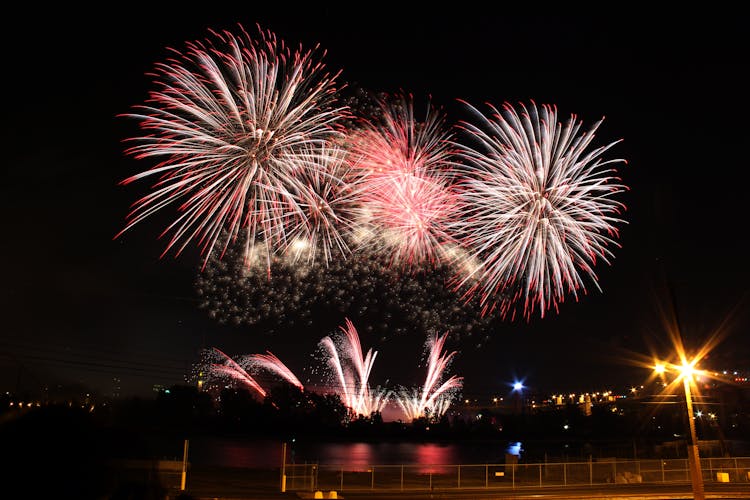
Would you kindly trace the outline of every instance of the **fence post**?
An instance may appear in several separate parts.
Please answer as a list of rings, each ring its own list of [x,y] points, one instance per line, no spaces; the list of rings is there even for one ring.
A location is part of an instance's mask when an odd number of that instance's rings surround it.
[[[515,489],[515,464],[512,464],[512,470],[511,468],[512,474],[512,488]]]
[[[486,464],[485,467],[485,488],[488,488],[488,464]]]
[[[663,484],[665,481],[665,477],[664,464],[664,460],[662,459],[660,459],[661,470],[662,482]]]
[[[401,468],[401,491],[403,491],[404,487],[404,466],[402,463]]]
[[[591,456],[590,454],[589,461],[589,473],[590,485],[593,485],[593,465]]]
[[[564,486],[567,486],[567,462],[565,463],[563,463],[563,468],[564,482]]]
[[[286,448],[287,445],[285,441],[284,443],[282,443],[281,466],[281,479],[280,477],[281,485],[281,491],[282,493],[286,492],[286,476],[285,472]]]
[[[461,466],[459,463],[457,471],[458,472],[457,476],[457,486],[460,490],[461,486]]]
[[[342,465],[341,470],[341,475],[340,486],[340,490],[343,491],[344,489],[344,470]]]
[[[542,473],[542,464],[538,464],[539,468],[539,486],[541,487],[543,486]]]
[[[685,462],[685,481],[690,481],[690,459],[686,459]],[[701,468],[699,467],[698,467],[699,469]]]
[[[181,483],[180,490],[184,492],[186,485],[186,475],[188,455],[189,440],[185,438],[184,442],[183,459],[181,475]]]
[[[375,466],[372,466],[371,471],[372,472],[371,479],[371,489],[374,489],[374,484],[375,470]]]

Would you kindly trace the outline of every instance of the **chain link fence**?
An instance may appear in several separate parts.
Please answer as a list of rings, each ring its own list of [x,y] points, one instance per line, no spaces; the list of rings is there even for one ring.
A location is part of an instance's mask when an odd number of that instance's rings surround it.
[[[612,458],[582,462],[487,464],[438,465],[380,465],[358,466],[322,464],[285,464],[281,487],[287,491],[304,491],[321,490],[350,491],[378,490],[389,491],[416,491],[474,489],[512,489],[528,487],[555,487],[636,483],[673,483],[690,481],[688,459],[617,460]],[[709,458],[700,460],[704,482],[741,482],[750,483],[750,458]]]

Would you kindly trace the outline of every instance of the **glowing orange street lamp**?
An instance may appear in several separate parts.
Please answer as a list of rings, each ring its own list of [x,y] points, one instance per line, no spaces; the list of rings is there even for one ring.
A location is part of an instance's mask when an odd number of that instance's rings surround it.
[[[667,370],[674,371],[678,373],[683,382],[690,435],[690,441],[688,445],[688,459],[694,500],[705,500],[705,495],[703,479],[700,464],[699,450],[697,441],[695,424],[693,416],[693,410],[690,383],[693,383],[693,376],[701,372],[695,369],[696,360],[689,362],[683,357],[681,365],[669,365],[669,369],[666,364],[658,363],[654,366],[654,371],[659,374],[664,374]]]

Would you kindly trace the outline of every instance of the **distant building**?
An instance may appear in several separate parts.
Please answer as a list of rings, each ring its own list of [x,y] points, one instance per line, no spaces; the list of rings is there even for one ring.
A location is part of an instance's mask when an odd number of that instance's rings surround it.
[[[119,399],[121,395],[121,379],[118,377],[113,377],[112,382],[112,399]]]
[[[590,394],[589,395],[588,393],[583,396],[582,401],[580,404],[581,410],[583,414],[587,416],[591,416],[592,412],[592,402]]]

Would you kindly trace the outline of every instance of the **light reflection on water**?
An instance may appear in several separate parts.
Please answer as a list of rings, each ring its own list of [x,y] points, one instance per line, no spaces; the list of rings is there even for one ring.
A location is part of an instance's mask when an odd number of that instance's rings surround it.
[[[334,443],[304,442],[295,441],[286,444],[286,463],[316,463],[329,466],[341,466],[351,471],[366,470],[373,465],[419,465],[421,473],[436,473],[443,472],[441,465],[503,463],[507,453],[519,455],[522,450],[521,443],[509,443],[502,442],[430,443],[384,442],[370,443],[360,442]],[[245,468],[280,468],[283,445],[278,441],[212,438],[195,438],[190,444],[189,462],[197,465]]]
[[[423,444],[415,449],[416,463],[424,467],[419,468],[419,473],[430,473],[435,474],[448,472],[447,470],[439,465],[452,464],[456,463],[453,459],[453,450],[445,446],[441,446],[436,444]]]

